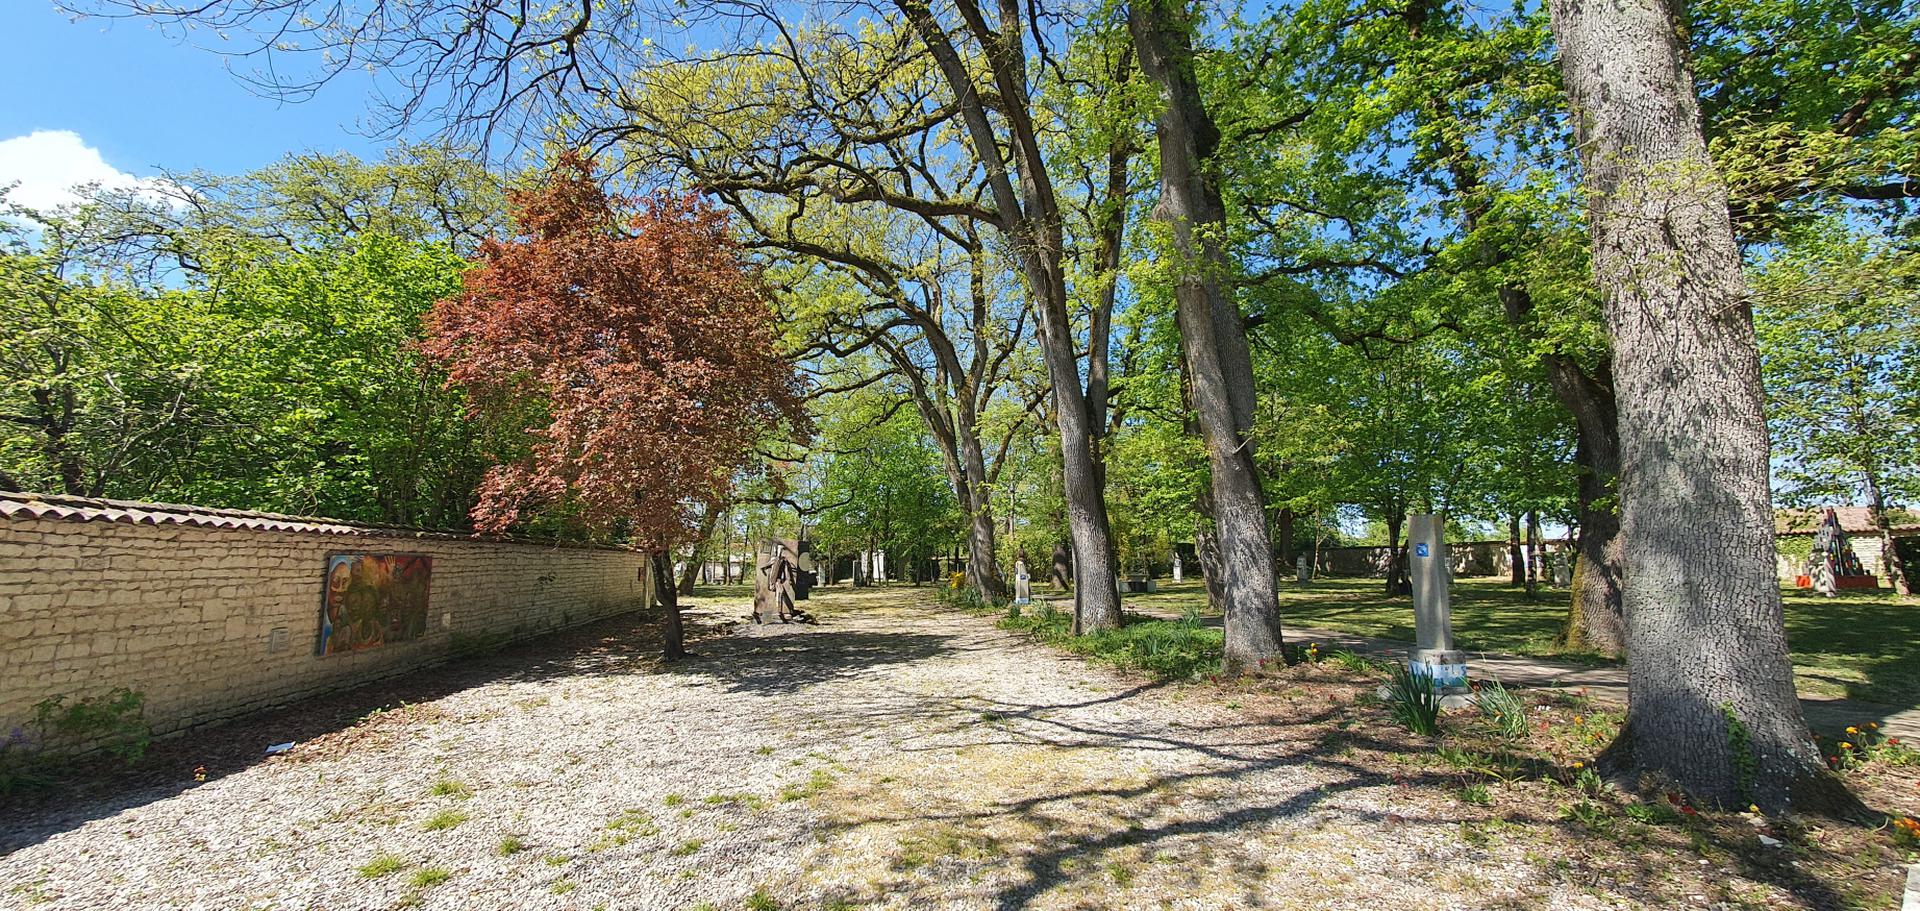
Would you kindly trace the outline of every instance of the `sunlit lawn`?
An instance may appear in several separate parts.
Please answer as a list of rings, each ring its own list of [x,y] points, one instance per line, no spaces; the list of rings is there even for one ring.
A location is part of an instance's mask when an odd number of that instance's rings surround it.
[[[1903,601],[1889,593],[1849,593],[1831,599],[1791,589],[1786,590],[1786,616],[1800,690],[1808,695],[1849,697],[1904,707],[1920,705],[1920,600]],[[1567,591],[1541,588],[1535,601],[1500,578],[1456,579],[1452,598],[1456,639],[1468,650],[1568,657],[1554,643],[1570,601]],[[1410,641],[1414,638],[1411,599],[1386,597],[1381,579],[1324,578],[1307,585],[1284,583],[1280,592],[1286,624]],[[1129,608],[1174,612],[1204,604],[1204,589],[1190,580],[1179,585],[1163,585],[1157,595],[1128,595]]]

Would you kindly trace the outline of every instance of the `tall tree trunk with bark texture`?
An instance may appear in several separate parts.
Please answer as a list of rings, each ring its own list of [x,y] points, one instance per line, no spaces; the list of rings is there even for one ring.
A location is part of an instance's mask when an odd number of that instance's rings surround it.
[[[955,0],[966,29],[986,52],[984,60],[968,60],[953,43],[962,32],[943,25],[928,0],[895,0],[895,4],[927,48],[958,107],[965,140],[985,170],[1000,226],[1034,300],[1040,345],[1053,393],[1054,411],[1062,448],[1062,475],[1073,554],[1076,632],[1119,628],[1122,619],[1119,595],[1113,587],[1115,556],[1096,447],[1079,371],[1068,304],[1061,213],[1033,117],[1023,36],[1025,18],[1019,0],[997,0],[998,30],[990,26],[977,0]],[[994,121],[977,78],[987,77],[1001,121]]]
[[[1251,439],[1254,387],[1251,360],[1242,317],[1224,287],[1230,269],[1222,244],[1226,223],[1221,193],[1210,172],[1220,136],[1201,95],[1194,66],[1191,14],[1182,0],[1132,0],[1127,17],[1142,71],[1159,90],[1162,102],[1157,125],[1161,170],[1160,197],[1154,216],[1171,228],[1176,314],[1192,401],[1209,457],[1215,525],[1225,571],[1224,642],[1223,669],[1230,673],[1250,670],[1283,654],[1271,537],[1266,522],[1265,497]]]
[[[651,558],[656,601],[663,611],[663,657],[670,661],[687,656],[684,644],[684,628],[673,576],[673,558],[670,551],[663,550],[652,553]]]
[[[1865,477],[1869,518],[1879,536],[1881,547],[1881,570],[1892,588],[1901,596],[1910,596],[1915,592],[1906,576],[1887,514],[1881,485],[1877,473],[1869,472]]]
[[[1655,0],[1550,0],[1549,8],[1576,127],[1593,229],[1593,265],[1611,337],[1621,448],[1620,492],[1626,569],[1629,702],[1626,723],[1603,759],[1611,770],[1665,776],[1700,800],[1734,807],[1753,802],[1770,811],[1839,809],[1851,799],[1821,761],[1796,700],[1775,566],[1768,449],[1758,358],[1741,263],[1728,215],[1726,190],[1707,152],[1685,48],[1682,10]]]

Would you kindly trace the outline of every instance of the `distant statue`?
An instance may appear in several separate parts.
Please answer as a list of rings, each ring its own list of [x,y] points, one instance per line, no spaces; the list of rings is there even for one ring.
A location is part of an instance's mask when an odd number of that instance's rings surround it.
[[[1015,588],[1015,595],[1013,603],[1017,605],[1031,604],[1031,596],[1030,573],[1025,552],[1023,548],[1017,557],[1014,574]]]
[[[795,601],[806,599],[813,583],[809,542],[790,539],[769,539],[763,543],[755,576],[754,623],[815,622],[814,618],[796,606]]]

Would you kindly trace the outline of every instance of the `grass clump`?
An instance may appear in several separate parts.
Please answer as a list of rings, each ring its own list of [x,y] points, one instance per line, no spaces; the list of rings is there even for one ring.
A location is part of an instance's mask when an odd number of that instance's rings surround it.
[[[434,867],[428,867],[416,871],[409,879],[409,884],[416,888],[428,888],[442,883],[451,878],[452,873],[446,869]]]
[[[746,900],[745,907],[750,911],[779,911],[780,905],[771,895],[765,886],[759,886]]]
[[[502,857],[509,857],[525,851],[527,847],[523,839],[517,836],[510,835],[502,838],[496,845],[495,853]]]
[[[461,800],[470,799],[473,795],[473,789],[464,783],[456,780],[443,778],[436,781],[429,790],[432,796],[452,797]]]
[[[403,869],[407,864],[404,858],[390,853],[382,853],[357,868],[358,875],[365,879],[373,879],[383,877]]]
[[[676,857],[684,857],[698,852],[705,843],[699,839],[691,839],[681,843],[670,849],[669,854]]]
[[[780,794],[780,801],[788,802],[811,798],[831,788],[834,782],[833,776],[824,769],[815,769],[804,783],[789,784],[783,788]]]
[[[421,828],[425,831],[439,831],[452,829],[462,824],[470,818],[466,812],[450,809],[445,809],[435,813],[422,823]]]

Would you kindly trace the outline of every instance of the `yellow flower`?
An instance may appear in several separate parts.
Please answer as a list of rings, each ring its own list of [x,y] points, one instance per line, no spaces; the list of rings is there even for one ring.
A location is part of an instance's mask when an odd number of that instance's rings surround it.
[[[1758,814],[1762,811],[1756,806],[1758,805],[1750,804],[1749,808],[1749,812],[1753,814]]]
[[[1868,726],[1871,729],[1879,729],[1879,724],[1870,722]]]
[[[1580,761],[1576,761],[1571,765],[1575,770],[1584,768],[1584,763]]]
[[[1842,750],[1851,749],[1853,746],[1852,742],[1843,742],[1839,745]]]
[[[1582,723],[1584,717],[1580,715],[1575,715],[1573,718],[1573,723],[1578,724]]]
[[[1845,729],[1847,734],[1858,734],[1859,730],[1856,726],[1849,726]]]

